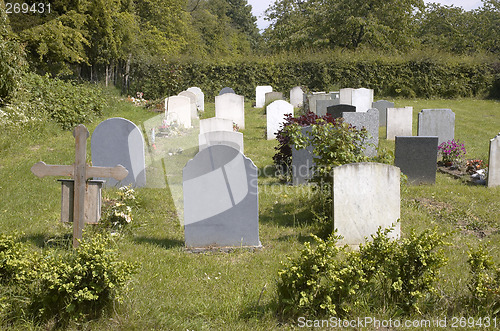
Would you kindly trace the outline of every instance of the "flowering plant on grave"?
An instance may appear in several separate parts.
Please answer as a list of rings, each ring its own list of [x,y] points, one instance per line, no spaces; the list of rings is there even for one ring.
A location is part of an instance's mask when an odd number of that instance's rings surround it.
[[[117,193],[119,198],[115,199],[111,199],[107,201],[107,207],[103,215],[103,225],[114,230],[120,230],[122,229],[132,222],[133,218],[132,212],[132,208],[136,206],[137,202],[136,203],[135,192],[130,186],[126,186],[120,187]]]
[[[484,161],[480,159],[475,159],[473,160],[467,160],[466,163],[467,169],[466,167],[466,172],[471,174],[479,170],[484,168]]]
[[[464,156],[466,154],[466,150],[464,144],[459,142],[459,140],[452,139],[446,142],[441,143],[438,147],[438,152],[442,157],[442,161],[446,163],[450,162],[452,163],[460,161]]]

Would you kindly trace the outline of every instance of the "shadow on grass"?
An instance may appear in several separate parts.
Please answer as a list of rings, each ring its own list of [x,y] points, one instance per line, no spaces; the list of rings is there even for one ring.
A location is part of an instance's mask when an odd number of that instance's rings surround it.
[[[68,234],[53,236],[49,236],[42,234],[36,234],[26,235],[20,238],[22,241],[31,242],[40,248],[72,248],[72,234],[68,233]]]
[[[133,239],[134,242],[140,244],[146,244],[155,245],[163,248],[168,249],[176,247],[184,247],[184,241],[176,239],[162,239],[140,236],[142,237],[137,237]]]

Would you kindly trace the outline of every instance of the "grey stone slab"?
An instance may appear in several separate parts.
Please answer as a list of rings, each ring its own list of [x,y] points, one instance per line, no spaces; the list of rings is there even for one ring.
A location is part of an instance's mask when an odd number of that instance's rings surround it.
[[[283,100],[283,94],[284,93],[280,92],[272,91],[274,92],[269,92],[265,93],[265,104],[267,105],[277,100]]]
[[[229,131],[211,131],[199,135],[199,149],[200,151],[210,146],[217,145],[224,145],[232,147],[238,150],[242,153],[244,153],[244,145],[243,134],[239,132]]]
[[[222,95],[228,93],[235,93],[235,92],[232,88],[228,87],[224,87],[224,88],[220,90],[219,95]]]
[[[379,141],[379,113],[378,109],[370,109],[366,112],[344,112],[342,116],[346,122],[357,128],[358,130],[365,127],[369,134],[369,136],[366,140],[362,142],[364,155],[369,157],[373,157],[377,155],[377,149]]]
[[[207,247],[211,246],[220,247],[260,246],[258,223],[259,218],[258,201],[257,169],[251,160],[232,147],[221,145],[215,145],[202,150],[191,160],[187,163],[183,170],[183,176],[185,235],[185,243],[187,247]]]
[[[173,124],[177,124],[185,128],[191,128],[191,114],[192,110],[191,105],[191,101],[188,97],[182,96],[172,96],[165,99],[165,117],[169,125]]]
[[[303,106],[304,94],[304,92],[300,86],[296,86],[290,90],[290,102],[293,106],[298,108]]]
[[[455,119],[455,113],[450,109],[423,109],[418,115],[418,136],[439,136],[438,144],[454,139]]]
[[[202,134],[213,131],[233,131],[233,121],[230,119],[221,118],[215,117],[211,117],[213,118],[201,119],[200,122],[200,134]]]
[[[187,97],[190,99],[191,117],[192,118],[198,118],[198,114],[196,101],[197,99],[196,95],[192,92],[187,91],[183,91],[178,94],[178,95]]]
[[[500,132],[496,137],[490,140],[489,161],[488,166],[487,187],[495,187],[500,186]]]
[[[327,108],[331,106],[338,105],[339,105],[340,100],[337,98],[333,99],[325,100],[317,100],[316,103],[316,112],[315,110],[316,115],[320,116],[321,117],[326,115],[327,113]]]
[[[416,185],[424,183],[427,184],[435,184],[437,167],[437,160],[438,136],[395,136],[395,156],[394,165],[400,168],[401,172],[406,175],[410,184]]]
[[[256,108],[261,108],[265,106],[265,94],[269,92],[272,92],[273,90],[272,86],[257,86],[256,89]]]
[[[293,185],[298,185],[305,184],[311,179],[313,175],[313,171],[311,169],[315,164],[313,160],[313,147],[309,145],[307,148],[298,150],[292,145],[292,166],[291,164],[292,181]],[[301,133],[308,139],[310,138],[310,134],[312,130],[311,126],[306,126],[301,128]]]
[[[204,110],[204,94],[202,90],[198,87],[191,87],[187,89],[187,91],[192,92],[196,95],[196,101],[197,109],[203,112]]]
[[[327,107],[327,113],[331,115],[334,118],[338,118],[343,116],[343,113],[352,112],[356,112],[356,107],[351,105],[343,104],[336,104],[338,105],[334,105]]]
[[[141,131],[135,124],[128,120],[123,118],[110,118],[100,123],[96,128],[92,134],[91,141],[92,166],[113,167],[120,164],[126,168],[129,172],[127,177],[121,181],[118,181],[113,178],[97,178],[106,180],[105,187],[121,186],[125,186],[130,184],[135,187],[142,187],[146,185],[145,159],[144,144],[143,136]]]
[[[230,119],[237,124],[240,129],[244,129],[245,127],[244,99],[244,97],[233,93],[226,93],[215,97],[215,111],[216,117],[221,118]]]
[[[372,108],[375,108],[379,110],[379,126],[386,126],[387,122],[387,108],[394,108],[394,104],[395,103],[384,100],[378,100],[378,101],[372,103]]]
[[[386,137],[387,140],[395,140],[395,136],[412,136],[412,125],[413,107],[406,107],[402,108],[387,108],[387,114]]]
[[[288,114],[294,115],[294,109],[293,105],[283,100],[276,100],[269,104],[266,108],[267,132],[267,140],[271,140],[276,138],[276,134],[281,128],[286,119],[285,115]]]
[[[313,94],[309,94],[307,95],[308,105],[308,110],[312,112],[315,112],[317,108],[316,107],[316,102],[319,100],[330,100],[332,97],[332,95],[324,92],[313,92]]]
[[[400,225],[397,221],[400,217],[400,172],[399,168],[386,164],[367,162],[365,163],[352,163],[333,168],[333,224],[339,235],[344,236],[338,244],[358,245],[364,242],[377,232],[379,227],[388,228],[394,224],[395,228],[388,236],[395,239],[400,238]]]

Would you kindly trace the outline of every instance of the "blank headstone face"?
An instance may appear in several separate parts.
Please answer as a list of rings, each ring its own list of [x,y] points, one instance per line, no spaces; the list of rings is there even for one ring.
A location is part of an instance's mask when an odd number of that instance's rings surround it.
[[[261,108],[265,106],[265,94],[269,92],[272,92],[273,90],[272,86],[257,86],[256,89],[256,108]]]
[[[317,110],[316,103],[318,100],[331,100],[332,97],[331,94],[328,94],[324,92],[320,92],[318,93],[314,93],[307,96],[308,100],[309,107],[309,111],[314,112]]]
[[[269,104],[274,101],[279,100],[283,100],[283,93],[281,92],[269,92],[265,94],[265,104]]]
[[[340,104],[347,104],[352,105],[356,107],[356,112],[365,112],[372,107],[373,99],[373,89],[361,88],[356,89],[350,88],[340,89]]]
[[[339,100],[337,97],[336,99],[322,100],[317,100],[316,103],[316,109],[315,114],[321,117],[326,115],[327,113],[327,108],[331,106],[338,105],[339,105]]]
[[[338,244],[358,245],[365,242],[365,238],[369,238],[376,233],[379,227],[388,228],[394,224],[394,230],[389,233],[390,238],[400,238],[400,226],[397,222],[400,217],[400,168],[385,164],[369,162],[342,165],[333,169],[333,217],[334,227],[343,238]]]
[[[233,131],[233,121],[229,119],[213,117],[214,118],[202,119],[200,121],[200,134],[203,134],[207,132],[216,131]]]
[[[183,170],[183,180],[185,235],[185,243],[187,247],[260,246],[258,226],[258,200],[257,169],[253,162],[234,148],[222,145],[215,145],[202,150],[191,160],[187,164]]]
[[[500,132],[496,137],[490,140],[490,144],[489,159],[488,167],[487,186],[492,187],[500,186]]]
[[[386,126],[387,120],[387,108],[394,108],[394,104],[395,103],[384,100],[379,100],[375,102],[373,102],[372,107],[378,109],[379,111],[379,126]]]
[[[343,104],[336,104],[338,105],[328,106],[327,109],[327,113],[329,114],[334,118],[339,118],[343,116],[343,113],[352,112],[356,112],[356,107],[351,105]]]
[[[314,164],[313,157],[313,146],[308,145],[305,149],[296,150],[292,145],[292,170],[291,168],[292,176],[292,181],[293,185],[297,185],[306,184],[308,180],[312,178],[313,174],[311,168]],[[312,130],[311,126],[306,126],[301,128],[301,133],[308,139],[310,139],[310,134]]]
[[[193,93],[196,95],[196,101],[197,109],[203,112],[204,110],[204,94],[200,88],[198,87],[191,87],[186,90]]]
[[[455,113],[450,109],[423,109],[418,115],[418,136],[439,136],[438,144],[454,139],[455,119]]]
[[[282,125],[285,121],[285,115],[288,114],[294,115],[294,110],[293,105],[283,100],[276,100],[267,106],[266,110],[267,124],[267,140],[271,140],[276,138],[276,133],[281,129]]]
[[[235,92],[232,88],[228,87],[224,87],[224,88],[220,90],[219,95],[222,95],[228,93],[235,93]]]
[[[124,186],[131,184],[135,187],[141,187],[146,186],[145,160],[143,135],[138,127],[130,121],[123,118],[110,118],[100,123],[93,132],[91,139],[91,154],[93,166],[108,167],[113,167],[119,164],[125,167],[129,172],[127,177],[120,182],[112,178],[99,178],[106,180],[105,187]]]
[[[301,87],[300,86],[296,86],[290,90],[290,103],[295,107],[300,107],[303,105],[304,93]]]
[[[436,179],[437,163],[438,137],[434,136],[397,136],[395,140],[395,158],[394,162],[395,166],[399,167],[402,173],[407,176],[409,184],[417,185],[423,183],[434,184]]]
[[[215,111],[216,117],[221,118],[229,119],[236,123],[240,129],[245,129],[244,104],[244,97],[233,93],[227,93],[215,97]]]
[[[178,94],[180,96],[184,96],[189,98],[190,99],[191,111],[191,118],[198,118],[197,108],[196,101],[196,95],[192,92],[187,91],[183,91]]]
[[[371,136],[363,142],[364,147],[363,152],[364,156],[373,157],[377,155],[377,150],[379,139],[378,140],[379,134],[379,113],[377,109],[370,109],[366,112],[345,112],[342,116],[346,122],[354,126],[359,130],[365,127],[369,134]]]
[[[387,119],[386,134],[387,140],[395,140],[395,136],[412,136],[412,121],[413,107],[406,107],[402,108],[387,108]]]
[[[224,145],[229,146],[236,149],[240,151],[240,153],[244,153],[243,134],[239,132],[229,131],[211,131],[199,135],[199,150],[201,151],[209,146],[218,145]]]
[[[182,96],[172,96],[165,99],[165,117],[168,124],[176,123],[180,126],[187,128],[191,128],[191,101],[188,97]]]

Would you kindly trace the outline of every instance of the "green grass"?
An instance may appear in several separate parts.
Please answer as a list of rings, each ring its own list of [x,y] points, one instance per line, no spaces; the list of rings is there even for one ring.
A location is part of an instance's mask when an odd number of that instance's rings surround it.
[[[296,256],[305,241],[311,241],[311,233],[319,234],[324,226],[314,221],[313,206],[319,205],[308,188],[283,185],[277,178],[261,176],[259,180],[259,231],[263,248],[256,251],[237,249],[229,253],[213,252],[204,254],[190,253],[184,250],[184,237],[169,190],[164,188],[144,188],[136,190],[139,202],[131,232],[115,242],[124,260],[140,262],[141,266],[133,278],[123,303],[117,305],[113,316],[71,328],[126,330],[263,330],[292,328],[296,321],[282,321],[276,310],[276,283],[281,261],[285,261],[287,256]],[[420,231],[434,225],[443,231],[452,231],[446,253],[450,263],[442,269],[443,279],[437,286],[440,298],[438,302],[424,311],[418,318],[434,318],[446,316],[474,316],[475,312],[462,304],[461,298],[467,294],[468,269],[466,264],[468,245],[475,246],[484,242],[494,252],[499,250],[500,188],[489,189],[483,186],[472,186],[438,172],[435,185],[408,186],[402,189],[401,218],[403,237],[412,227]],[[25,233],[25,240],[35,247],[43,247],[48,240],[70,234],[71,228],[60,223],[60,185],[54,177],[38,178],[31,174],[30,167],[40,160],[54,164],[72,164],[74,156],[74,140],[71,132],[61,131],[53,124],[44,124],[29,131],[16,133],[5,131],[0,133],[0,188],[2,195],[0,202],[0,231],[7,233],[21,231]],[[487,159],[489,140],[500,131],[499,102],[473,99],[447,100],[413,100],[395,99],[396,107],[414,106],[414,135],[416,131],[417,112],[425,108],[451,108],[456,114],[456,137],[465,143],[469,158]],[[245,154],[261,169],[271,166],[276,141],[265,141],[265,116],[262,109],[254,109],[246,102],[246,129],[242,131],[244,135]],[[109,96],[111,100],[104,117],[123,117],[139,124],[157,115],[123,102],[118,102],[115,96]],[[376,316],[384,317],[386,313],[373,307],[369,311],[361,310],[353,317]],[[211,117],[214,113],[214,103],[206,103],[206,111],[201,117]],[[35,328],[29,321],[16,324],[18,329]],[[381,139],[381,146],[394,149],[394,144]],[[91,134],[98,122],[86,125]],[[90,160],[90,139],[87,147]],[[497,253],[495,259],[500,262]]]

